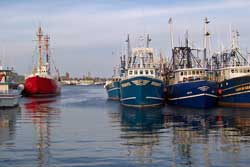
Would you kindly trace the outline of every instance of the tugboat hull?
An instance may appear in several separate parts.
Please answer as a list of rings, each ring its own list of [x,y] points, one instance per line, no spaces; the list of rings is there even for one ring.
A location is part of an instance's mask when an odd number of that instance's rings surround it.
[[[139,77],[135,77],[127,79],[121,81],[121,98],[120,100],[122,105],[130,107],[150,107],[162,105],[164,102],[163,83],[161,80],[152,78],[151,77],[141,76],[137,76]]]
[[[30,77],[25,80],[24,89],[24,93],[26,96],[35,97],[51,97],[59,95],[61,90],[59,83],[55,80],[54,79],[37,76],[34,76]]]
[[[220,92],[221,93],[218,99],[218,105],[222,106],[231,107],[250,107],[250,76],[244,76],[242,77],[234,78],[221,82],[218,84]]]
[[[200,81],[197,81],[182,83],[167,86],[167,101],[169,104],[192,108],[210,108],[215,106],[216,105],[217,97],[217,85],[215,81],[209,81],[204,80]]]

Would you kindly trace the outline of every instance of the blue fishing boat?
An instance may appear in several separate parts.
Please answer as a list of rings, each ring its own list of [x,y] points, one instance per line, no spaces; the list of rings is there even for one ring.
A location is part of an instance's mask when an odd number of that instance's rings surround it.
[[[162,105],[164,102],[163,85],[164,87],[163,81],[160,76],[157,66],[154,60],[155,55],[153,48],[149,48],[149,42],[150,40],[148,36],[147,43],[146,47],[140,47],[132,49],[132,53],[128,57],[125,77],[121,81],[121,98],[120,100],[122,105],[132,107],[150,107]]]
[[[217,84],[215,81],[207,79],[207,73],[208,73],[207,69],[201,68],[186,68],[188,69],[183,69],[177,70],[173,73],[175,73],[175,83],[168,85],[167,86],[167,100],[169,104],[171,104],[185,107],[196,108],[207,108],[215,106],[217,98]]]
[[[205,46],[204,49],[196,49],[189,47],[188,42],[188,33],[186,33],[186,42],[185,46],[181,47],[174,47],[172,50],[173,54],[172,61],[173,61],[172,68],[168,75],[169,80],[166,89],[167,102],[170,104],[186,107],[197,108],[207,108],[216,106],[217,94],[217,84],[215,80],[215,76],[213,72],[208,70],[207,65],[206,50]],[[202,51],[203,55],[203,65],[199,55]],[[205,23],[207,24],[209,23],[206,18]],[[207,32],[205,35],[209,35]]]
[[[220,106],[233,107],[250,107],[250,67],[249,63],[245,57],[241,52],[238,46],[238,38],[239,34],[238,31],[233,31],[232,34],[232,42],[231,49],[225,50],[220,53],[219,52],[216,56],[218,61],[217,62],[220,68],[218,68],[218,84],[219,88],[218,92],[219,96],[218,103]]]
[[[121,76],[117,75],[117,70],[118,69],[114,68],[114,75],[113,75],[111,80],[106,81],[106,84],[104,86],[107,92],[108,98],[108,99],[113,100],[120,100],[120,77]]]

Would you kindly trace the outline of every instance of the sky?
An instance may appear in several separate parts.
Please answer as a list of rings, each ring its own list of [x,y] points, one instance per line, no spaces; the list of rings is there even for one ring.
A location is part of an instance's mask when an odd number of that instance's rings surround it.
[[[111,76],[113,72],[113,67],[119,63],[119,58],[120,54],[126,52],[126,45],[125,41],[128,33],[130,34],[132,47],[138,47],[138,40],[141,35],[150,34],[152,40],[151,45],[155,50],[156,53],[162,52],[165,57],[171,56],[170,47],[170,35],[168,21],[172,17],[174,30],[174,42],[176,46],[183,41],[186,30],[188,30],[191,43],[196,47],[202,47],[203,23],[204,17],[208,17],[211,22],[208,27],[211,34],[211,47],[213,51],[218,50],[221,46],[228,47],[230,43],[230,27],[236,28],[240,33],[240,45],[243,50],[250,49],[250,0],[154,0],[52,0],[44,0],[40,1],[34,0],[0,0],[0,58],[3,65],[7,66],[11,66],[20,74],[27,75],[31,73],[32,65],[36,60],[36,44],[35,37],[38,26],[41,25],[45,34],[49,34],[51,39],[51,55],[55,64],[62,75],[69,71],[71,76],[80,77],[90,72],[92,76],[107,77]]]

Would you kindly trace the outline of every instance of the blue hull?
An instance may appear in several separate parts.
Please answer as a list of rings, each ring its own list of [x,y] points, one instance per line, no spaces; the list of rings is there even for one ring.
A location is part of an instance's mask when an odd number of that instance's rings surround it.
[[[204,80],[200,81],[197,81],[182,83],[167,86],[167,100],[169,104],[192,108],[210,108],[215,106],[216,105],[217,97],[217,83],[214,81],[209,81]]]
[[[219,95],[218,103],[220,106],[237,107],[250,107],[250,76],[245,76],[241,77],[235,78],[227,80],[217,84],[222,92],[220,96]]]
[[[119,81],[115,81],[115,82],[110,83],[105,87],[108,95],[108,99],[113,100],[120,100],[120,83]]]
[[[144,76],[138,76],[129,79],[123,80],[121,82],[121,98],[120,100],[122,105],[126,106],[135,107],[149,107],[162,105],[164,103],[163,82],[161,80],[148,77]]]

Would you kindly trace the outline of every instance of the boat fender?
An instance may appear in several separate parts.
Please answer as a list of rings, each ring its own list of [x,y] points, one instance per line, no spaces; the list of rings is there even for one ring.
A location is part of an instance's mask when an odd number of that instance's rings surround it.
[[[217,91],[218,96],[219,95],[222,95],[222,89],[219,88]]]

